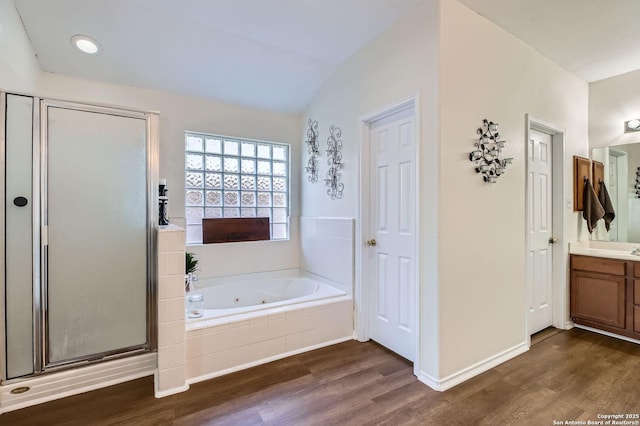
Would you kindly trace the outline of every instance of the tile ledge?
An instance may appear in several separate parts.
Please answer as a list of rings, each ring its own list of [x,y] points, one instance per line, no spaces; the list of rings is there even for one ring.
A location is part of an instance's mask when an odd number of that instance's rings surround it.
[[[170,225],[161,225],[156,228],[158,232],[184,232],[185,230],[184,228],[173,224],[168,224]]]

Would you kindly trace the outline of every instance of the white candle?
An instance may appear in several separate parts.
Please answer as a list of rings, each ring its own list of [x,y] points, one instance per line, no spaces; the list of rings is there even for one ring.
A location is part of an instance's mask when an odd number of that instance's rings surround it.
[[[166,179],[164,178],[160,178],[159,181],[159,185],[166,185]]]

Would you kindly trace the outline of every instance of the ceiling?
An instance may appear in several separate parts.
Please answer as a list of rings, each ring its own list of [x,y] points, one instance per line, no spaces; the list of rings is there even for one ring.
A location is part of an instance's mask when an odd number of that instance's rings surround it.
[[[340,64],[424,0],[55,0],[14,0],[42,69],[46,71],[230,102],[256,108],[295,113],[302,112],[322,85]],[[90,35],[102,45],[102,52],[96,56],[84,55],[70,46],[70,37],[76,34]]]
[[[224,101],[256,108],[295,113],[302,112],[323,84],[339,65],[424,0],[71,0],[14,0],[43,71],[64,74]],[[640,69],[640,0],[459,0],[464,4],[529,44],[555,62],[589,82]],[[85,55],[71,47],[69,39],[76,34],[86,34],[98,40],[104,50],[97,56]]]
[[[604,79],[640,68],[640,1],[636,0],[458,0],[522,40],[564,68],[588,82]]]

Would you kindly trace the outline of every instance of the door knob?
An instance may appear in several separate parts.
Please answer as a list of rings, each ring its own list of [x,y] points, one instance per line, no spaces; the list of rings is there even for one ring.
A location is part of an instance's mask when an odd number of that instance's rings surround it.
[[[551,244],[559,243],[557,242],[559,241],[557,237],[550,237],[548,241]]]
[[[14,198],[13,202],[15,206],[19,207],[23,207],[27,205],[28,201],[25,197],[19,196],[15,198]]]
[[[376,246],[377,243],[375,239],[369,239],[371,240],[367,240],[366,244],[368,245],[366,246]]]

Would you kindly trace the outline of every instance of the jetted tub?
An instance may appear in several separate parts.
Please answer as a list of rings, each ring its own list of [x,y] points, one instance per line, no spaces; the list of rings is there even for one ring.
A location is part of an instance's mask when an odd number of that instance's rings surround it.
[[[186,374],[188,383],[194,383],[307,351],[353,339],[353,299],[336,284],[319,277],[303,274],[298,270],[281,271],[202,280],[198,281],[191,293],[202,294],[204,299],[204,317],[186,319]]]
[[[196,286],[186,297],[190,294],[203,294],[205,314],[199,318],[187,318],[188,322],[224,317],[284,306],[321,300],[335,297],[346,296],[345,292],[311,276],[302,275],[296,271],[287,271],[284,276],[276,277],[272,274],[262,274],[248,275],[241,278],[237,277],[208,279],[197,281]]]

